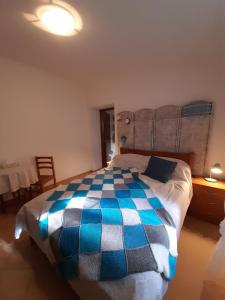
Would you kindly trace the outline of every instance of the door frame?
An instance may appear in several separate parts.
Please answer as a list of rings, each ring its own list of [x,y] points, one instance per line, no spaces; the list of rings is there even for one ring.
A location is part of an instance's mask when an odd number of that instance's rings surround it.
[[[100,119],[100,127],[101,143],[101,153],[102,163],[102,167],[106,167],[107,166],[106,155],[106,150],[104,136],[104,113],[109,110],[113,110],[114,112],[114,108],[113,106],[111,107],[105,108],[103,109],[99,109]]]

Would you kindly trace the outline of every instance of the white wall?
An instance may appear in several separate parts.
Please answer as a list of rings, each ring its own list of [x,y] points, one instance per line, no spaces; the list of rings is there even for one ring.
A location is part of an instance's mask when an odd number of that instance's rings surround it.
[[[61,180],[91,169],[90,150],[90,137],[88,123],[88,110],[85,96],[82,89],[74,83],[35,68],[6,59],[0,57],[0,162],[4,160],[14,160],[22,161],[31,159],[34,155],[53,155],[55,163],[56,173],[57,180]]]
[[[180,105],[197,99],[212,99],[215,104],[215,114],[209,148],[208,165],[219,162],[225,167],[225,141],[224,137],[225,119],[225,106],[222,65],[217,60],[199,64],[193,63],[183,66],[181,62],[175,66],[169,66],[162,65],[143,73],[135,71],[126,76],[121,75],[90,81],[86,85],[85,95],[81,86],[67,79],[62,79],[51,74],[23,64],[0,58],[0,162],[7,159],[14,160],[27,160],[36,155],[53,155],[55,160],[57,181],[91,169],[101,167],[100,133],[98,109],[114,106],[116,112],[124,110],[135,110],[148,107],[153,108],[168,104],[175,104]]]
[[[208,160],[206,170],[208,172],[208,166],[216,162],[221,162],[225,171],[225,139],[224,135],[225,125],[225,93],[222,82],[222,70],[218,61],[213,61],[203,64],[191,63],[190,59],[189,67],[182,65],[182,62],[174,66],[164,66],[159,64],[157,69],[149,69],[149,71],[143,74],[134,72],[126,76],[118,76],[117,78],[107,79],[89,82],[87,88],[91,109],[114,103],[116,112],[126,110],[135,111],[142,108],[155,108],[166,104],[182,105],[191,101],[202,99],[209,99],[214,101],[215,107],[215,114],[213,122],[208,154]],[[100,153],[100,148],[95,150],[95,155],[93,159],[93,164],[97,167],[99,166],[96,152]],[[92,126],[92,135],[98,135],[98,124],[97,127]]]

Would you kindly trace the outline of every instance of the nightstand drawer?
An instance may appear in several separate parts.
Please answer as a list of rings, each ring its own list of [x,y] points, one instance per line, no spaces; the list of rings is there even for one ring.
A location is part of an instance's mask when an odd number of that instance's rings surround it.
[[[195,208],[199,210],[210,211],[215,211],[220,212],[220,211],[224,212],[224,200],[218,200],[211,198],[212,199],[202,197],[198,197],[198,195],[194,195],[191,202],[190,207],[191,209],[191,207]]]
[[[188,213],[193,216],[204,220],[212,223],[219,224],[224,218],[224,207],[223,203],[219,205],[214,203],[206,203],[202,202],[198,203],[198,202],[194,200],[190,205],[189,208]]]
[[[215,201],[220,200],[225,200],[225,190],[221,190],[209,187],[197,185],[194,185],[193,187],[193,191],[194,195],[199,195],[197,196],[204,197],[206,199],[215,199]]]
[[[224,210],[225,194],[225,190],[223,189],[216,188],[209,186],[198,184],[194,184],[193,187],[193,198],[192,198],[188,212],[191,215],[209,222],[213,223],[218,224],[223,220],[225,215]]]

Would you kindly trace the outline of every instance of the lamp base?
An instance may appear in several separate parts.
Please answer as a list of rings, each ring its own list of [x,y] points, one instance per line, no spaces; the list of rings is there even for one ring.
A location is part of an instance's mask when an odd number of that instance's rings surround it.
[[[213,178],[209,177],[207,177],[203,179],[207,180],[206,181],[215,183],[216,181],[217,183],[217,180]]]

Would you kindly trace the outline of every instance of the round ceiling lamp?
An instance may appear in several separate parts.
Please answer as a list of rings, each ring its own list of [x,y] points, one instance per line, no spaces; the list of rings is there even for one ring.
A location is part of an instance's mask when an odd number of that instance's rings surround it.
[[[81,31],[82,27],[82,20],[78,12],[72,7],[63,1],[56,0],[51,2],[48,4],[42,5],[38,7],[35,11],[35,15],[29,15],[30,20],[32,24],[44,30],[56,35],[65,36],[71,36]],[[28,19],[26,15],[24,16]]]

